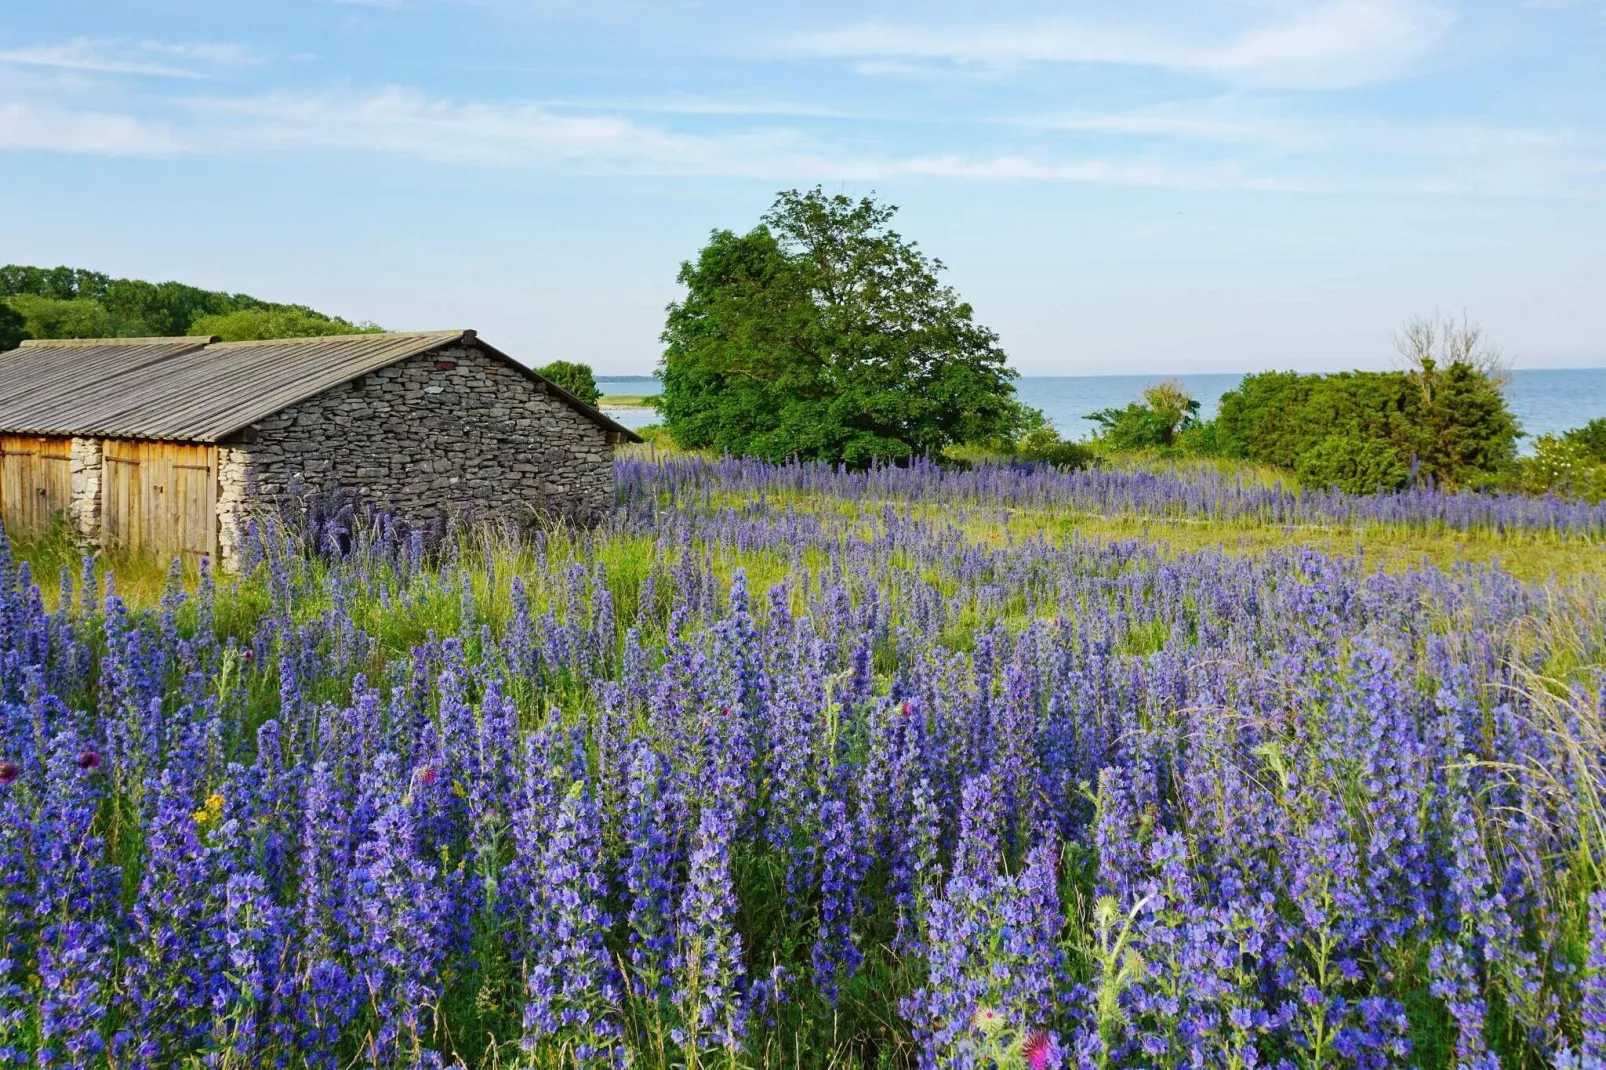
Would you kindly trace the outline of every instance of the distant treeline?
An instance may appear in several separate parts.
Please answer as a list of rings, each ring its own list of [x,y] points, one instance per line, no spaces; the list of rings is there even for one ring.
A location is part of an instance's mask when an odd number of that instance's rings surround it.
[[[174,281],[155,283],[143,280],[115,278],[100,272],[62,266],[50,268],[21,265],[0,266],[0,349],[12,348],[25,338],[145,337],[152,336],[217,335],[228,341],[376,332],[382,329],[371,323],[356,323],[300,305],[269,302],[244,294],[206,290]]]

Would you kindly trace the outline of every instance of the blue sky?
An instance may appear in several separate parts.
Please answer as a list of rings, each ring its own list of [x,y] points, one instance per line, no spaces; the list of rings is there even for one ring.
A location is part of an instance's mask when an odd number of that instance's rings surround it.
[[[878,194],[902,207],[898,227],[950,266],[949,277],[1027,375],[1388,367],[1391,334],[1407,316],[1465,309],[1524,367],[1606,364],[1606,0],[1458,3],[1442,0],[1122,0],[1118,2],[634,3],[617,0],[164,0],[55,0],[0,9],[0,261],[71,265],[253,293],[402,329],[470,326],[533,363],[564,356],[616,373],[650,371],[676,269],[715,227],[749,228],[781,187]]]

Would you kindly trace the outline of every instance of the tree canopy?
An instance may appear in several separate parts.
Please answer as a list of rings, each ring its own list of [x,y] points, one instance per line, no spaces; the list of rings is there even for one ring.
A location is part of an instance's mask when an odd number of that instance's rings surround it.
[[[24,317],[3,301],[0,301],[0,352],[15,348],[28,337]]]
[[[535,372],[587,404],[595,405],[601,396],[595,380],[593,369],[588,364],[564,360],[557,360],[533,369]]]
[[[230,313],[202,316],[193,321],[187,333],[198,335],[216,335],[224,341],[244,341],[287,338],[300,338],[380,332],[380,328],[372,324],[355,324],[338,317],[328,317],[296,307],[242,309]]]
[[[955,442],[1011,439],[1022,430],[1023,410],[1014,398],[1013,373],[995,333],[973,321],[973,309],[937,277],[944,267],[889,227],[897,209],[874,199],[828,196],[818,189],[782,192],[757,227],[744,235],[717,229],[695,260],[683,263],[678,278],[687,295],[669,306],[659,373],[664,384],[659,407],[677,443],[773,459],[796,457],[865,465],[936,453]]]
[[[206,290],[180,283],[113,278],[103,273],[68,267],[45,268],[23,265],[0,266],[0,348],[12,348],[21,338],[12,339],[4,325],[13,313],[22,320],[22,336],[40,338],[179,336],[191,334],[216,334],[231,341],[380,331],[376,325],[355,323],[298,305],[267,302],[245,294]]]

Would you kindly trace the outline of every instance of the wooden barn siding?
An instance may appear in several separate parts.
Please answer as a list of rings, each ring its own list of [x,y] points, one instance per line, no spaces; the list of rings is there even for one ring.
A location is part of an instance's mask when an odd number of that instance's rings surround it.
[[[57,521],[68,513],[71,501],[71,438],[0,435],[0,517],[8,533],[14,535],[37,535],[47,533]]]
[[[103,456],[104,485],[103,530],[106,545],[133,552],[217,556],[217,450],[216,446],[113,440],[105,440]]]

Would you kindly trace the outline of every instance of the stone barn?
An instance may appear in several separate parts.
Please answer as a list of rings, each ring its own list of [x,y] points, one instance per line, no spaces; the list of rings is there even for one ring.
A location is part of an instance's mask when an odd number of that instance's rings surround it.
[[[472,330],[224,343],[208,337],[31,341],[0,356],[0,517],[9,533],[39,532],[64,522],[85,543],[163,554],[210,555],[228,568],[252,511],[278,502],[289,488],[347,493],[414,523],[440,522],[456,516],[523,522],[559,517],[590,524],[607,512],[613,503],[612,457],[616,443],[641,440],[634,433],[478,338]]]

